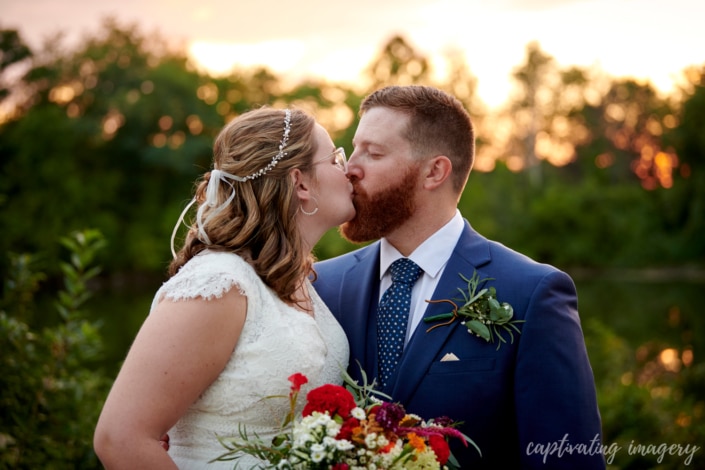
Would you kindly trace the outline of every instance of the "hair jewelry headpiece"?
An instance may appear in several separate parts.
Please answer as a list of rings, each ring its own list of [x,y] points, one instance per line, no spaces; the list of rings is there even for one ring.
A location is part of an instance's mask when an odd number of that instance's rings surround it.
[[[210,219],[217,215],[231,203],[235,196],[235,190],[229,179],[240,182],[255,179],[265,174],[273,169],[281,159],[289,153],[284,150],[289,140],[291,116],[291,111],[286,109],[285,114],[283,135],[279,145],[277,154],[273,157],[269,164],[252,174],[243,177],[226,172],[216,168],[211,171],[206,191],[206,197],[204,202],[199,208],[197,212],[198,237],[205,245],[210,245],[211,242],[205,231],[204,227]],[[194,197],[190,202],[183,210],[175,227],[172,233],[171,240],[171,249],[173,257],[176,258],[176,253],[174,247],[174,242],[177,231],[190,207],[197,201]],[[221,180],[230,186],[232,190],[228,198],[222,204],[218,205],[218,187]],[[208,207],[214,208],[203,221],[202,219],[204,211]]]
[[[288,154],[284,150],[288,142],[290,131],[291,111],[287,108],[285,111],[284,127],[284,131],[282,139],[280,143],[278,152],[272,159],[268,165],[252,174],[242,177],[225,173],[225,175],[237,181],[242,182],[260,177],[274,168],[281,159]]]

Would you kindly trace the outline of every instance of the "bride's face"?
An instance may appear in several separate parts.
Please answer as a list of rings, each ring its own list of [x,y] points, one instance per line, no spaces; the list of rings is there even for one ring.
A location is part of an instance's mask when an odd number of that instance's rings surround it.
[[[312,183],[315,200],[304,208],[309,212],[315,209],[313,203],[317,203],[318,211],[315,215],[323,225],[332,228],[352,219],[355,214],[352,198],[353,189],[346,172],[346,168],[341,158],[345,157],[336,148],[327,132],[320,124],[316,124],[314,131],[317,151],[313,158],[314,165],[313,169],[315,176]]]

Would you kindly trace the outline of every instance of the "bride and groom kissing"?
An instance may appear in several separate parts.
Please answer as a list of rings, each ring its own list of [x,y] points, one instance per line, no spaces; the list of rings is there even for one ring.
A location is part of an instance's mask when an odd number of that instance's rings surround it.
[[[421,86],[391,86],[373,92],[363,101],[349,162],[324,129],[303,111],[261,108],[231,120],[215,141],[213,170],[204,176],[196,191],[197,215],[171,266],[170,279],[161,287],[108,397],[96,429],[95,450],[106,468],[203,468],[223,451],[214,435],[235,434],[241,424],[265,438],[274,433],[282,413],[260,399],[265,396],[287,394],[289,374],[300,371],[310,378],[309,389],[325,383],[340,383],[340,366],[348,364],[353,379],[374,378],[383,392],[418,416],[448,416],[482,451],[456,444],[451,450],[462,468],[605,468],[603,455],[565,454],[546,457],[526,450],[531,443],[559,441],[567,432],[575,442],[590,442],[601,433],[594,381],[580,325],[575,286],[567,274],[551,266],[537,262],[476,232],[456,207],[473,165],[475,144],[471,118],[458,100],[437,88]],[[469,281],[475,275],[512,310],[515,330],[510,340],[492,333],[493,317],[463,321],[458,315],[432,326],[427,320],[448,313],[451,301],[468,293]],[[322,234],[336,225],[351,242],[375,242],[338,257],[314,263],[311,251]],[[264,464],[254,459],[238,461],[242,469]],[[162,450],[160,437],[169,432],[169,452]]]

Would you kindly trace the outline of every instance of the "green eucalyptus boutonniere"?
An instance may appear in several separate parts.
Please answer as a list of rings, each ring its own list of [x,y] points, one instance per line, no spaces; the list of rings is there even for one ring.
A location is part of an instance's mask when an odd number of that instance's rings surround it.
[[[513,307],[505,302],[500,303],[497,299],[495,287],[478,289],[480,284],[495,279],[491,278],[481,279],[475,270],[470,280],[461,273],[458,274],[467,284],[467,289],[458,289],[463,298],[432,300],[426,300],[430,303],[439,303],[443,302],[450,303],[454,311],[424,318],[424,321],[428,323],[441,320],[448,320],[443,323],[435,325],[427,329],[427,333],[437,327],[449,325],[457,319],[467,328],[468,332],[484,339],[488,342],[493,343],[498,339],[497,349],[506,341],[502,334],[504,332],[508,333],[513,344],[514,337],[513,333],[522,334],[516,324],[525,321],[513,319]],[[454,301],[462,302],[460,305]]]

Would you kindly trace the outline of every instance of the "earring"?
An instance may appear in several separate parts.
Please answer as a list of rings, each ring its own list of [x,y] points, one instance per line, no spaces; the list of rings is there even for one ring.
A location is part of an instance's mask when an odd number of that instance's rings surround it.
[[[307,216],[311,216],[315,215],[318,211],[319,210],[318,206],[318,202],[316,198],[312,196],[312,199],[316,202],[316,206],[315,209],[309,212],[306,211],[303,207],[303,205],[302,204],[299,208],[303,214]]]

